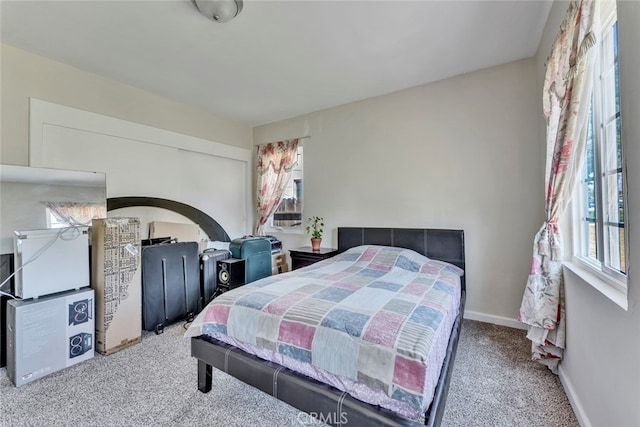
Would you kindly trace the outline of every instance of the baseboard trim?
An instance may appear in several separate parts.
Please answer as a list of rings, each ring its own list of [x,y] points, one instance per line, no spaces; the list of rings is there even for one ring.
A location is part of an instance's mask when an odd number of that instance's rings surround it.
[[[466,310],[465,310],[464,314],[464,318],[466,319],[484,322],[513,328],[527,330],[527,325],[522,323],[515,319],[492,315]]]
[[[560,364],[558,372],[560,381],[562,385],[567,396],[571,406],[581,427],[592,427],[582,405],[580,403],[574,388],[571,382],[565,373],[562,364]]]

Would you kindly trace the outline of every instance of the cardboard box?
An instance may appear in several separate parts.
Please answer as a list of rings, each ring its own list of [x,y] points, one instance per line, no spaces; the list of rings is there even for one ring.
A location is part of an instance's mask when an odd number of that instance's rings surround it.
[[[285,253],[277,253],[272,255],[272,275],[276,275],[282,273],[288,272],[289,270],[287,262]]]
[[[138,218],[105,218],[92,221],[91,247],[92,259],[92,276],[91,287],[95,290],[96,310],[96,350],[103,354],[110,354],[140,342],[142,338],[142,318],[141,257],[140,222]]]
[[[69,291],[35,299],[11,300],[7,302],[7,375],[14,385],[20,386],[65,368],[94,357],[94,290],[86,287],[79,290]]]
[[[178,242],[200,242],[199,230],[199,226],[195,224],[179,223],[156,221],[149,222],[149,238],[160,238],[164,237],[177,238]]]

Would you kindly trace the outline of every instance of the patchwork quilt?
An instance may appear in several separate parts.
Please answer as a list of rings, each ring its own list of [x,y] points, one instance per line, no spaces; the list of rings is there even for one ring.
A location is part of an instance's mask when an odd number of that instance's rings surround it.
[[[186,336],[206,334],[335,386],[359,399],[383,406],[413,418],[420,416],[431,401],[445,354],[449,333],[459,310],[461,269],[448,263],[429,259],[411,250],[399,248],[366,245],[350,249],[341,254],[299,270],[262,279],[225,293],[213,300],[193,322]]]

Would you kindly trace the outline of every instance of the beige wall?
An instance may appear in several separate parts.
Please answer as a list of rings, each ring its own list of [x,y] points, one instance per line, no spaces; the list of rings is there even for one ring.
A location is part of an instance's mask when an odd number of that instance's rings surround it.
[[[164,129],[243,148],[250,148],[252,135],[250,126],[220,117],[114,81],[3,44],[1,48],[1,134],[0,163],[23,165],[28,165],[29,160],[28,141],[29,117],[29,97],[32,97],[83,110]]]
[[[542,223],[542,170],[537,118],[535,62],[531,59],[509,64],[255,128],[254,143],[263,143],[285,138],[307,135],[312,137],[305,142],[304,187],[304,216],[317,215],[325,218],[326,234],[323,246],[336,246],[337,226],[380,226],[457,228],[465,230],[468,292],[467,314],[484,316],[484,320],[514,324],[529,269],[533,236]],[[309,244],[308,235],[280,235],[287,248]]]
[[[597,290],[569,271],[565,276],[567,332],[565,359],[561,365],[561,379],[582,425],[595,427],[604,426],[629,427],[640,425],[640,314],[638,305],[640,301],[640,274],[634,267],[640,265],[640,253],[637,249],[640,241],[640,188],[640,120],[640,83],[637,78],[640,73],[640,57],[638,53],[640,37],[640,1],[618,1],[618,23],[623,137],[627,167],[629,255],[629,310],[625,311],[605,297]],[[544,62],[568,6],[567,2],[556,2],[551,11],[537,57],[537,71],[540,93],[544,70]],[[544,139],[539,143],[544,147]]]

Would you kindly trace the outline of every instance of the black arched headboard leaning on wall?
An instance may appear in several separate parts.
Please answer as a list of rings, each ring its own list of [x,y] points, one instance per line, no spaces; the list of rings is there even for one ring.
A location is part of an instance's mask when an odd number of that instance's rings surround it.
[[[107,211],[123,208],[132,207],[156,207],[172,211],[180,214],[186,217],[198,225],[207,235],[210,241],[217,241],[230,242],[231,240],[229,236],[223,228],[212,218],[204,212],[192,206],[172,200],[159,198],[134,196],[107,198]]]

